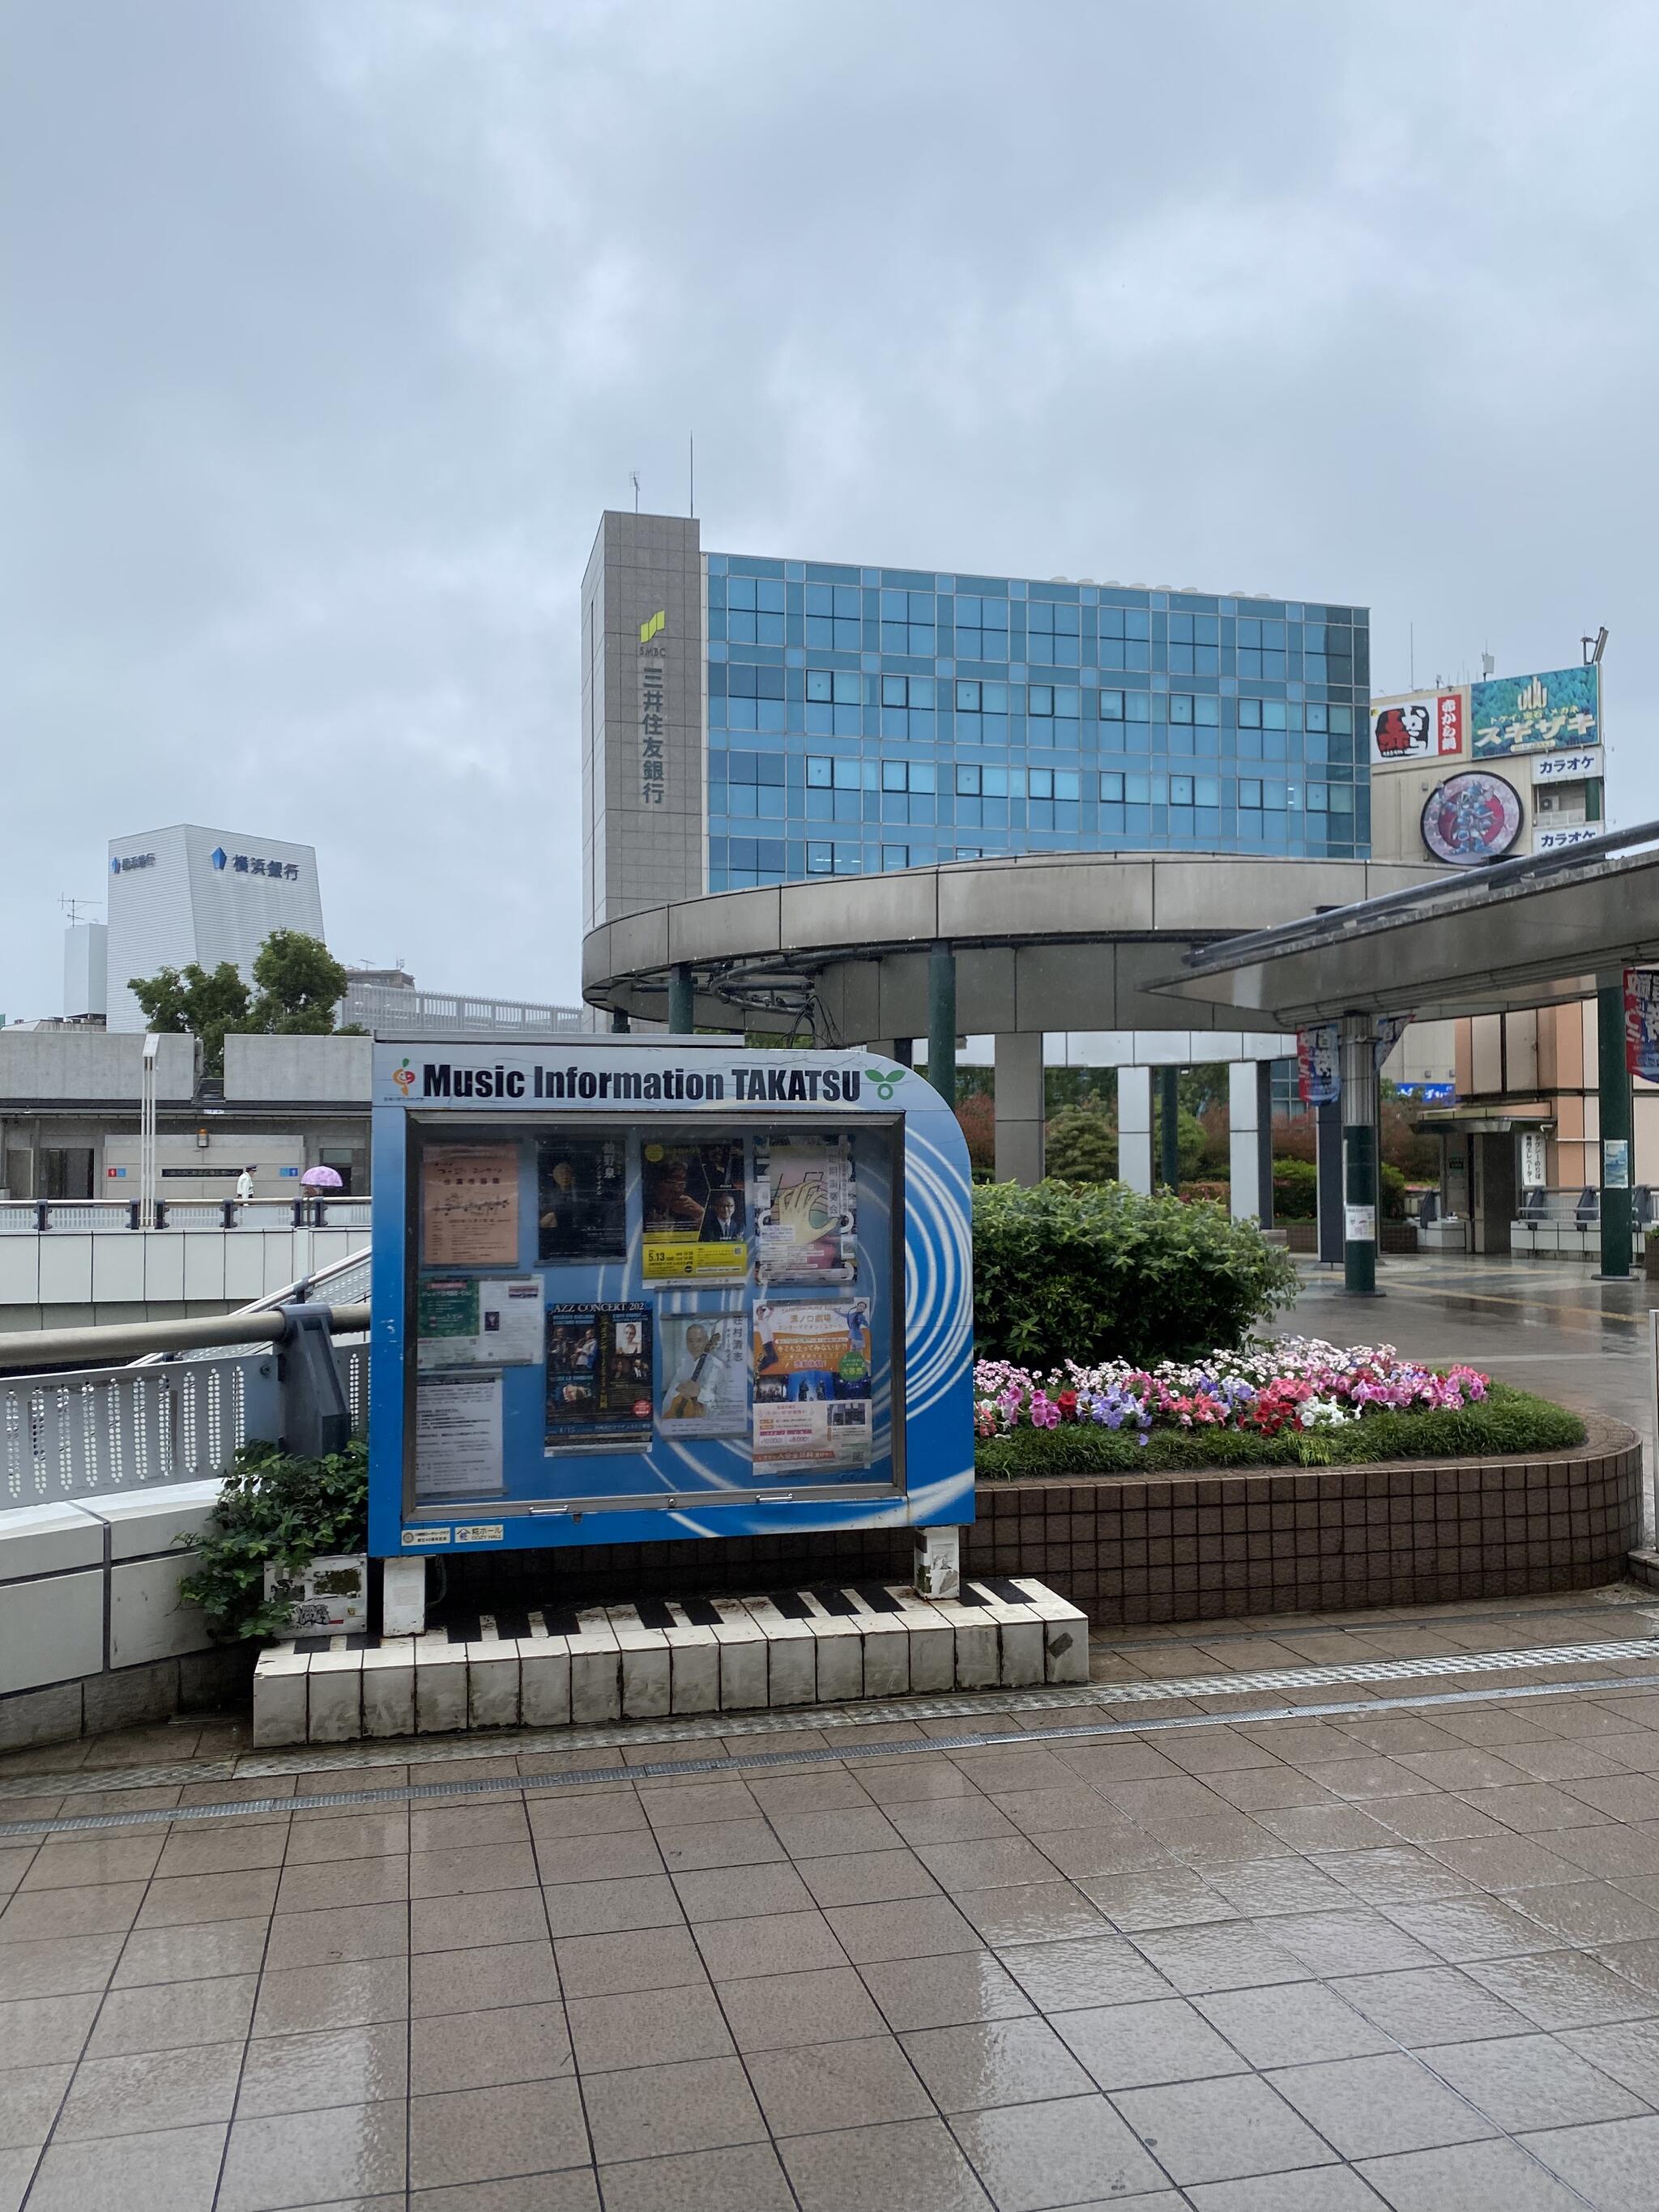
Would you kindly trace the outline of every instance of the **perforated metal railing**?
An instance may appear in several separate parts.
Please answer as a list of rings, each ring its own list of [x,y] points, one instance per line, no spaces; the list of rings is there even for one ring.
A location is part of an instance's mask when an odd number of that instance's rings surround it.
[[[233,1467],[237,1451],[250,1437],[276,1436],[281,1429],[279,1358],[275,1346],[225,1346],[90,1370],[39,1376],[0,1376],[0,1511],[219,1477]],[[368,1300],[369,1259],[365,1251],[259,1301],[244,1311],[271,1310],[303,1295],[313,1302],[338,1306]],[[368,1339],[362,1334],[336,1339],[332,1346],[356,1435],[366,1431],[368,1413]]]

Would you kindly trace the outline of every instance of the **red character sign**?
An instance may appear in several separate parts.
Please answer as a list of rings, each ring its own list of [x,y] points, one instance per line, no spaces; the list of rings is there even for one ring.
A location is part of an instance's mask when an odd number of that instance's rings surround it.
[[[1372,714],[1373,758],[1379,763],[1394,763],[1421,758],[1460,757],[1463,749],[1463,701],[1462,692],[1454,691],[1427,699],[1414,699],[1375,708]]]

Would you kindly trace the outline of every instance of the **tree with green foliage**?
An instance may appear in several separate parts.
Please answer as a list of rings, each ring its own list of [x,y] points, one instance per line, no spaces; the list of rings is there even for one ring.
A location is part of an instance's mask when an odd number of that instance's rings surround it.
[[[1047,1172],[1054,1180],[1077,1183],[1102,1183],[1115,1181],[1118,1173],[1118,1128],[1097,1103],[1081,1103],[1065,1106],[1047,1124],[1045,1152]]]
[[[1204,1161],[1208,1140],[1205,1127],[1196,1115],[1183,1106],[1177,1112],[1177,1146],[1180,1173],[1184,1182],[1196,1177]]]
[[[213,1077],[223,1074],[223,1040],[228,1033],[335,1034],[335,1011],[345,991],[348,975],[321,940],[299,931],[276,930],[266,939],[253,964],[254,996],[234,964],[222,962],[210,975],[193,962],[180,970],[164,966],[154,977],[128,979],[152,1032],[195,1035],[202,1042],[204,1073]]]
[[[213,1076],[223,1073],[223,1039],[227,1031],[247,1027],[249,990],[234,965],[222,962],[210,974],[193,962],[180,970],[164,965],[153,978],[129,978],[129,984],[145,1015],[149,1030],[161,1035],[191,1034],[201,1040],[205,1073]]]
[[[335,1010],[346,992],[347,971],[319,939],[299,930],[277,929],[267,937],[253,963],[253,980],[259,994],[252,1005],[249,1027],[258,1031],[276,1034],[325,1035],[335,1031]]]
[[[1180,1105],[1185,1112],[1201,1117],[1209,1107],[1227,1107],[1230,1097],[1230,1074],[1227,1062],[1200,1063],[1180,1071],[1177,1080]]]

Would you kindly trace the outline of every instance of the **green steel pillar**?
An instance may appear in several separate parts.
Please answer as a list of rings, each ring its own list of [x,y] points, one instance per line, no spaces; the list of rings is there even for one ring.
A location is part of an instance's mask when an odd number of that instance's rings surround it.
[[[1597,994],[1599,1109],[1601,1145],[1600,1278],[1627,1280],[1632,1271],[1632,1238],[1630,1191],[1632,1115],[1630,1077],[1626,1064],[1624,995],[1622,973],[1615,982],[1603,982]]]
[[[1160,1183],[1171,1191],[1178,1190],[1180,1182],[1178,1068],[1169,1065],[1158,1070],[1160,1164]]]
[[[928,972],[928,1081],[949,1105],[954,1106],[956,1099],[957,1003],[956,962],[953,949],[947,941],[938,940],[931,947]]]
[[[1378,1188],[1376,1119],[1377,1089],[1374,1025],[1370,1015],[1349,1014],[1342,1017],[1340,1034],[1341,1107],[1345,1156],[1345,1209],[1344,1273],[1346,1292],[1359,1296],[1376,1296],[1376,1279]]]
[[[694,985],[692,970],[689,963],[678,963],[670,967],[668,986],[668,1030],[674,1035],[690,1035],[694,1030]]]

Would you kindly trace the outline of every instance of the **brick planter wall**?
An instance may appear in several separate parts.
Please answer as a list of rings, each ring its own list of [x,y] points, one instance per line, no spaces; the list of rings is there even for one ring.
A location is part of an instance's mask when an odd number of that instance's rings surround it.
[[[963,1558],[969,1572],[1036,1575],[1103,1626],[1519,1595],[1616,1581],[1640,1534],[1641,1443],[1623,1424],[1590,1416],[1585,1445],[1551,1458],[1398,1462],[1358,1468],[1208,1472],[1149,1477],[981,1483]],[[732,1539],[454,1558],[447,1562],[450,1595],[472,1607],[755,1590],[815,1583],[908,1578],[910,1534],[903,1529],[782,1539]]]
[[[1642,1448],[1633,1431],[1612,1419],[1589,1416],[1584,1445],[1549,1458],[1397,1462],[1352,1468],[1196,1473],[1079,1483],[1030,1480],[981,1485],[970,1557],[981,1571],[1036,1574],[1101,1622],[1143,1623],[1501,1597],[1592,1586],[1620,1578],[1640,1534]]]

